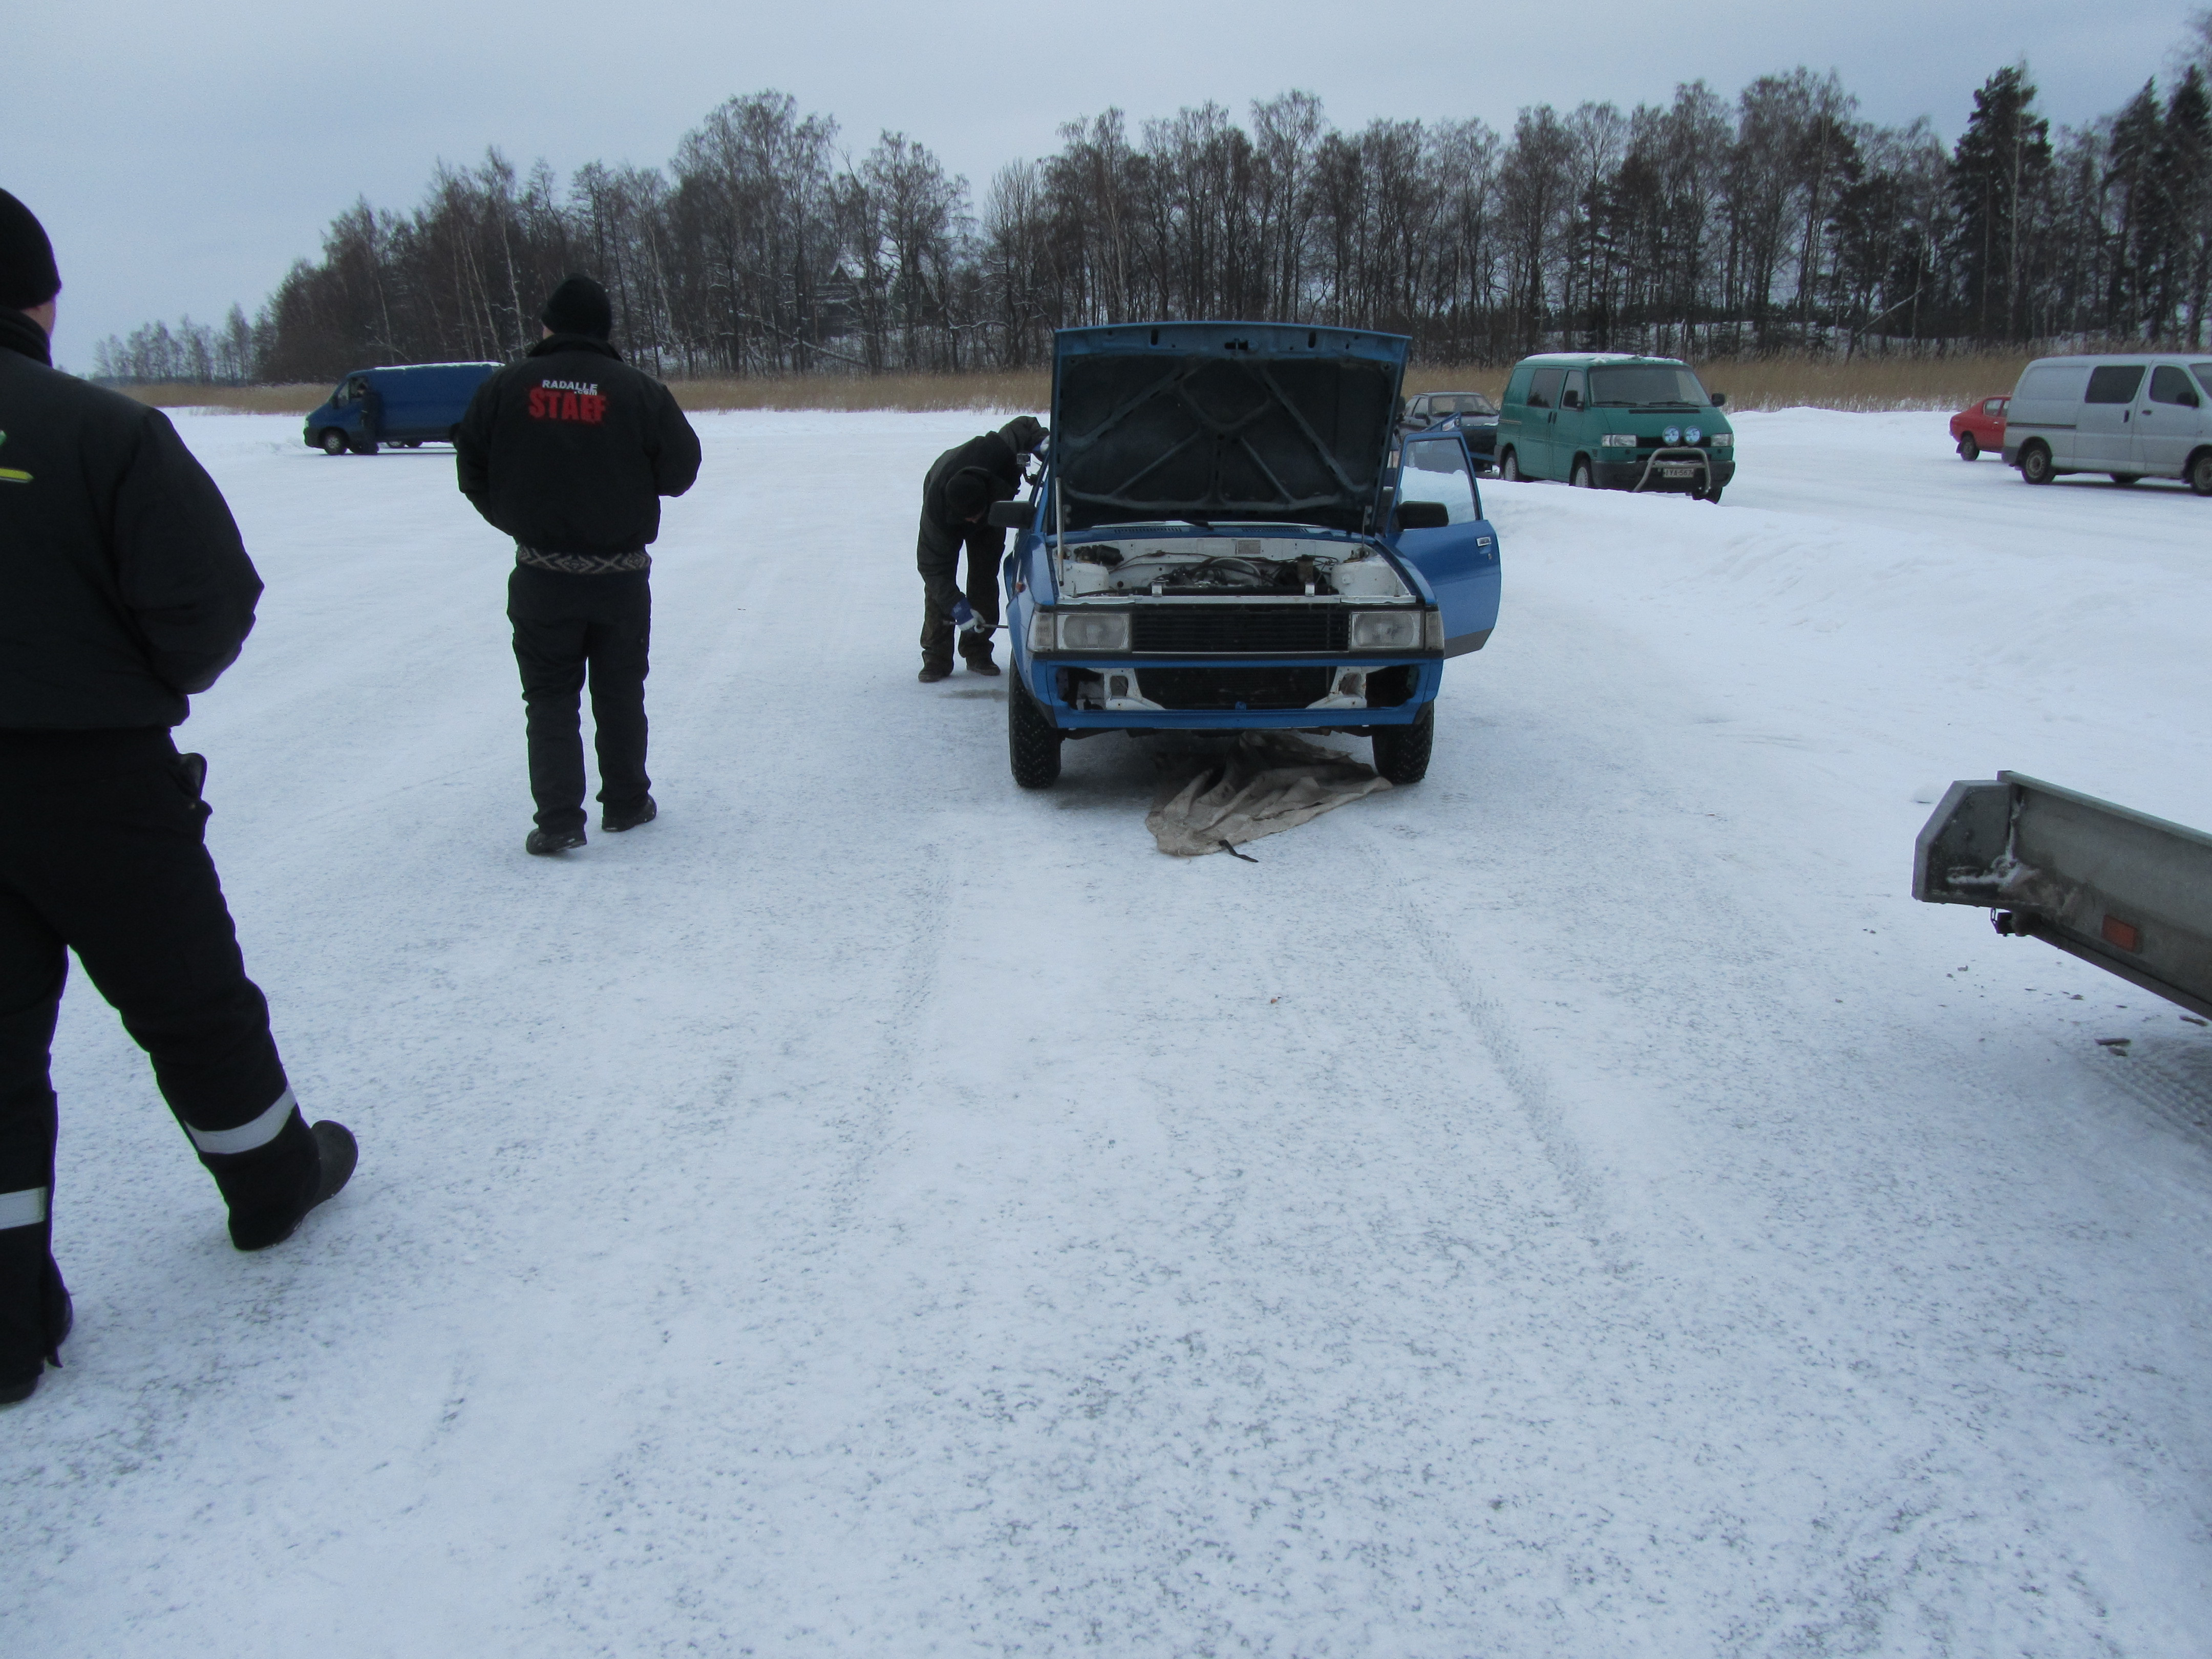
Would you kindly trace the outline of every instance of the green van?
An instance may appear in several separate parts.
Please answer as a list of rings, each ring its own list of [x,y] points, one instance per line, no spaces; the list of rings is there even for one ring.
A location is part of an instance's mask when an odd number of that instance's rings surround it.
[[[1565,480],[1577,486],[1681,493],[1717,502],[1734,473],[1734,433],[1720,409],[1724,395],[1707,392],[1694,373],[1680,360],[1607,353],[1553,353],[1522,358],[1513,368],[1504,397],[1496,442],[1497,470],[1503,479],[1538,478]]]

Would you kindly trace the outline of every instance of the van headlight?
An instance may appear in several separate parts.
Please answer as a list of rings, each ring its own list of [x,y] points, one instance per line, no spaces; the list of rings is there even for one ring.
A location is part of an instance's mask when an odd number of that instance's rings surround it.
[[[1095,653],[1125,653],[1130,649],[1130,617],[1127,612],[1109,612],[1095,614],[1062,613],[1057,617],[1058,646],[1060,650]]]
[[[1601,447],[1633,448],[1638,441],[1635,434],[1605,434],[1601,438]]]
[[[1422,637],[1421,612],[1409,609],[1397,611],[1355,612],[1351,619],[1349,633],[1350,648],[1364,650],[1419,650]]]
[[[1733,432],[1717,432],[1711,435],[1711,447],[1717,449],[1724,448],[1733,449]]]

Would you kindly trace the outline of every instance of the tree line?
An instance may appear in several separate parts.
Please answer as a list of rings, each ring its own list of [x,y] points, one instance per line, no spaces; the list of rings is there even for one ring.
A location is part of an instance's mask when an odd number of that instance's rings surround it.
[[[1866,122],[1838,77],[1802,70],[1754,80],[1731,103],[1698,81],[1662,105],[1525,108],[1507,134],[1474,118],[1334,128],[1315,95],[1297,90],[1252,105],[1243,125],[1213,102],[1133,126],[1119,109],[1064,125],[1056,153],[1000,167],[977,196],[914,137],[888,131],[857,158],[840,144],[836,124],[773,90],[729,100],[685,135],[665,168],[584,165],[563,183],[544,162],[521,172],[495,149],[474,167],[439,167],[417,206],[398,213],[358,202],[331,223],[319,259],[296,262],[250,324],[236,307],[223,326],[153,325],[98,347],[95,373],[115,379],[320,381],[365,363],[510,358],[537,338],[536,307],[566,271],[588,270],[608,287],[624,353],[668,377],[1024,368],[1047,361],[1053,329],[1139,319],[1230,318],[1343,325],[1409,333],[1420,360],[1490,363],[1549,346],[1710,356],[1806,351],[1841,355],[2073,341],[2204,341],[2212,290],[2212,11],[2197,20],[2198,52],[2163,92],[2153,79],[2112,115],[2053,134],[2024,64],[2000,69],[1980,87],[1962,137],[1947,150],[1923,119],[1899,128]]]

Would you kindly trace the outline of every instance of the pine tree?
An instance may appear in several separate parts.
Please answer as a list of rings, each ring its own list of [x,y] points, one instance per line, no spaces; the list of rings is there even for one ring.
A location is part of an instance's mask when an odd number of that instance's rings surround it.
[[[2023,64],[2000,69],[1975,93],[1975,108],[1953,155],[1952,189],[1958,221],[1954,245],[1964,320],[1970,331],[1982,337],[2027,338],[2028,315],[2027,282],[2035,211],[2049,177],[2051,161],[2048,121],[2033,110],[2036,91]]]

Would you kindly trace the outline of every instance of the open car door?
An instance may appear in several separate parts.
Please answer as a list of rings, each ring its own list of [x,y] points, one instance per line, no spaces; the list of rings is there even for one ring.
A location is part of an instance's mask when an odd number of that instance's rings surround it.
[[[1440,610],[1444,623],[1446,656],[1462,654],[1482,648],[1494,627],[1500,599],[1500,568],[1496,532],[1481,512],[1469,454],[1458,432],[1406,440],[1396,501],[1442,502],[1449,520],[1444,528],[1399,530],[1393,544],[1397,555],[1425,579]]]

